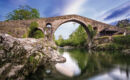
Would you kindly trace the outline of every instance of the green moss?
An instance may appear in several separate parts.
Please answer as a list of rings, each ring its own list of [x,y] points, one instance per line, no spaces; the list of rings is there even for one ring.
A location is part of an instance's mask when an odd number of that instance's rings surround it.
[[[34,61],[34,57],[32,56],[29,57],[29,62],[33,63],[32,62]]]
[[[10,35],[13,33],[9,32],[7,33]]]
[[[52,46],[53,49],[56,50],[57,50],[57,47],[56,46]]]
[[[34,56],[30,56],[29,58],[29,62],[28,65],[32,66],[29,68],[34,69],[35,69],[38,64],[39,61],[37,59],[36,60]]]
[[[123,37],[125,35],[113,35],[112,37],[114,38],[119,37]]]
[[[28,36],[28,34],[26,32],[23,36],[23,38],[27,38]]]
[[[99,39],[108,39],[110,37],[108,36],[101,36],[103,37],[99,37]]]
[[[4,47],[0,46],[0,50],[3,50],[3,48]]]

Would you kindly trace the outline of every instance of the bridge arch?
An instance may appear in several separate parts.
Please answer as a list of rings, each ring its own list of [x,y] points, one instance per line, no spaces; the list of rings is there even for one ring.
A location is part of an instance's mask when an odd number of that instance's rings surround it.
[[[92,44],[92,39],[91,34],[88,28],[88,25],[83,21],[81,21],[77,19],[71,19],[67,20],[64,20],[61,22],[57,24],[57,27],[56,25],[53,31],[53,36],[55,32],[62,24],[64,24],[70,22],[74,22],[79,24],[82,25],[86,32],[88,36],[88,44],[89,42],[88,46],[91,46]]]

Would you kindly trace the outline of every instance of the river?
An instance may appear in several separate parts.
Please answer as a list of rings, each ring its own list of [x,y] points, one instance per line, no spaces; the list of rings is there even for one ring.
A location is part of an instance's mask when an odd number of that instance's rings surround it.
[[[94,51],[88,52],[87,50],[83,49],[72,49],[68,50],[60,49],[58,50],[61,55],[62,55],[66,58],[66,62],[64,63],[58,63],[52,67],[51,69],[49,65],[45,70],[42,70],[42,68],[38,70],[36,74],[30,77],[29,79],[38,80],[130,80],[130,57],[129,55],[125,55],[123,54],[119,51]]]

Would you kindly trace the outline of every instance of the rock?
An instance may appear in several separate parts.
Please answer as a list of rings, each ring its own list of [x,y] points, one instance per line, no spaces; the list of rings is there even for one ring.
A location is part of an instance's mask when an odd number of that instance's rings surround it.
[[[37,70],[38,66],[45,65],[49,63],[53,63],[64,62],[66,61],[64,57],[60,56],[58,52],[54,49],[52,48],[51,44],[48,43],[50,42],[43,43],[45,42],[44,39],[24,38],[26,39],[20,38],[15,38],[9,35],[5,34],[0,34],[0,76],[1,74],[0,79],[1,80],[9,79],[13,79],[17,80],[22,79],[22,80],[26,77],[25,76],[29,75],[29,73],[33,73]]]

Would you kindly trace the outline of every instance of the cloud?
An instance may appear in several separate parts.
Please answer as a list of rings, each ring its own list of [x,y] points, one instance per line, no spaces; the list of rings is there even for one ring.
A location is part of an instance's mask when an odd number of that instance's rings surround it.
[[[62,13],[63,15],[74,14],[81,14],[83,11],[83,7],[82,9],[84,2],[85,4],[86,0],[73,0],[67,5],[66,6],[63,12]]]
[[[110,10],[103,13],[102,17],[102,21],[107,23],[111,23],[117,21],[128,18],[130,18],[130,1],[127,2],[115,8]]]

